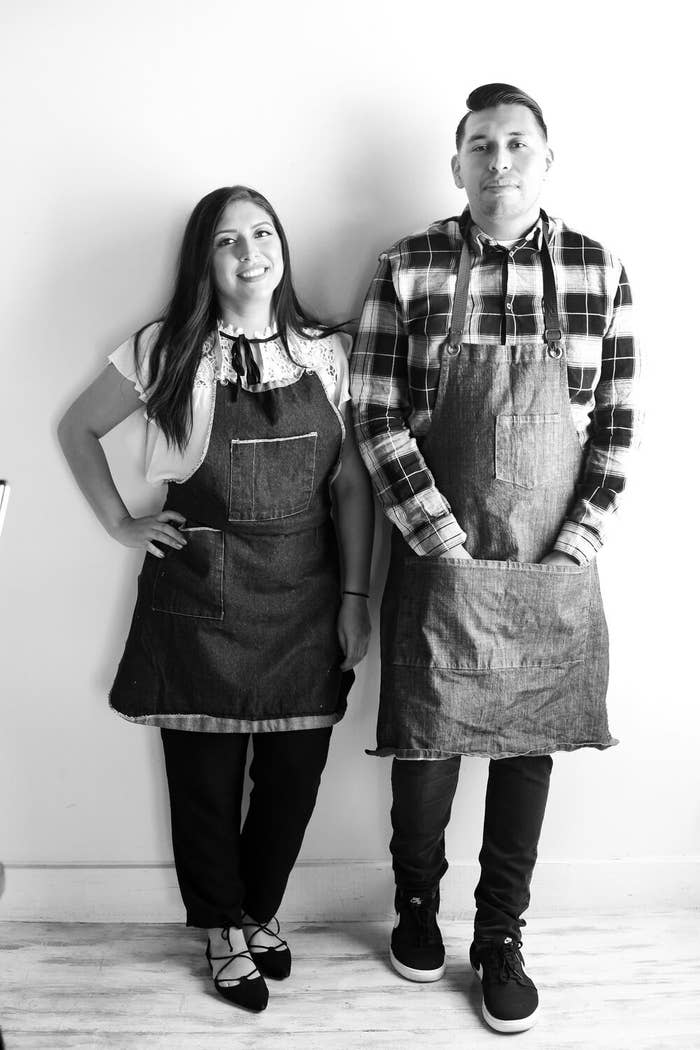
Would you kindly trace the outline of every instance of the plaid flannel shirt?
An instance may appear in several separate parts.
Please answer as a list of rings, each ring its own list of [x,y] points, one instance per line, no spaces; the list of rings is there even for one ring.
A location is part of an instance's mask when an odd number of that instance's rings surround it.
[[[382,255],[365,302],[351,362],[351,383],[359,445],[384,511],[418,555],[438,555],[464,543],[466,537],[438,489],[419,449],[429,429],[439,381],[440,351],[449,330],[466,212],[462,215],[434,223],[426,231],[401,240]],[[549,244],[556,280],[559,313],[565,344],[572,417],[585,454],[584,472],[554,548],[586,565],[602,545],[606,524],[617,507],[624,486],[629,453],[636,440],[639,362],[632,333],[630,289],[624,268],[603,246],[554,219],[549,219]],[[543,283],[539,249],[543,233],[541,220],[510,249],[500,247],[475,226],[470,226],[471,270],[465,342],[499,345],[543,340]]]

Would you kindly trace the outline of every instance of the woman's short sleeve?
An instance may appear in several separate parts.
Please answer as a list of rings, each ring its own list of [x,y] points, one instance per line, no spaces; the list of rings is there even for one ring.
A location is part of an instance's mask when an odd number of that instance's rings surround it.
[[[145,389],[147,382],[149,356],[159,328],[158,324],[152,324],[143,330],[139,339],[138,360],[135,351],[136,337],[132,336],[124,342],[112,353],[107,358],[114,366],[128,381],[132,383],[142,401],[146,402],[148,398]]]
[[[348,360],[353,341],[352,336],[347,333],[337,333],[333,341],[334,357],[336,376],[334,395],[333,399],[335,404],[339,409],[350,400],[349,379],[349,367]]]

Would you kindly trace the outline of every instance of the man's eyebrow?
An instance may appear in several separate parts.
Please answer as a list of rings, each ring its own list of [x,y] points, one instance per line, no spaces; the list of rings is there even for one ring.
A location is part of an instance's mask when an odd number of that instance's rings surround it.
[[[487,140],[489,136],[483,133],[475,133],[467,138],[467,142],[473,142],[481,140]],[[530,132],[514,130],[507,133],[508,135],[514,137],[526,137]]]

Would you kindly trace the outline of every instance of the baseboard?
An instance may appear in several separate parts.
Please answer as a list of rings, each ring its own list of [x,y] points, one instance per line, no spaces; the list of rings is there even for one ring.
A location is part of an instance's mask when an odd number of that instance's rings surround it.
[[[0,919],[7,921],[180,922],[184,917],[173,867],[165,865],[143,866],[6,866],[4,893],[0,902]],[[547,916],[700,908],[700,858],[648,858],[601,861],[540,861],[533,879],[531,914]],[[282,912],[287,921],[341,921],[386,919],[392,914],[393,878],[388,863],[301,862],[292,874]],[[476,864],[454,862],[443,881],[441,915],[446,920],[470,919],[473,913],[473,891],[477,878]]]

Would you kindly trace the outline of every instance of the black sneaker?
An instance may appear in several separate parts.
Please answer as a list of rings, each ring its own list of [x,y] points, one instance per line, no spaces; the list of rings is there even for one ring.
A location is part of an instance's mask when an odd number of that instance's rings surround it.
[[[435,917],[439,907],[439,892],[410,895],[397,890],[395,904],[397,914],[391,938],[390,959],[395,970],[406,979],[418,982],[428,982],[435,981],[442,977],[445,969],[445,953],[441,934]]]
[[[520,951],[521,944],[508,937],[501,943],[489,942],[478,945],[473,943],[470,949],[470,962],[481,982],[483,995],[482,1012],[485,1021],[493,1030],[503,1033],[514,1033],[527,1030],[535,1024],[538,1016],[538,992],[533,982],[524,972],[522,955]]]

